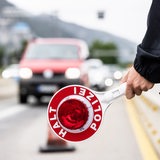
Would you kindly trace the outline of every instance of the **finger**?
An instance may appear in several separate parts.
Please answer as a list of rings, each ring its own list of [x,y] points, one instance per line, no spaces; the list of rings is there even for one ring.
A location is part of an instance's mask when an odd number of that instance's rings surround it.
[[[126,91],[126,98],[129,99],[133,98],[135,95],[134,91],[131,86],[127,86]]]
[[[141,90],[141,87],[138,83],[134,83],[133,86],[133,92],[137,95],[139,96],[139,94],[140,96],[143,90],[142,88]]]
[[[153,87],[154,86],[153,83],[147,82],[149,83],[143,83],[141,86],[141,90],[143,91],[147,91]]]
[[[121,79],[121,83],[122,83],[126,82],[128,78],[128,74],[127,74]]]
[[[138,89],[136,89],[135,88],[134,93],[139,96],[142,94],[142,90]]]

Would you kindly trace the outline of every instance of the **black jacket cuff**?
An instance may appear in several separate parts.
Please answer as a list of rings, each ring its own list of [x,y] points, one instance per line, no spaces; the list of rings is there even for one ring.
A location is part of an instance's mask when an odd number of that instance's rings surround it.
[[[146,51],[141,48],[141,46],[140,44],[137,48],[137,53],[134,63],[134,67],[138,73],[144,77],[144,78],[153,83],[160,83],[160,58],[158,52],[159,54],[160,50],[156,50]]]

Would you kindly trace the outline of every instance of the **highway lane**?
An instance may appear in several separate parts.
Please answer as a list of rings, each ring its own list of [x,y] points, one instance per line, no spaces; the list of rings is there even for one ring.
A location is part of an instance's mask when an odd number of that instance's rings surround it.
[[[37,106],[21,105],[17,103],[17,100],[13,99],[11,100],[5,101],[3,107],[0,107],[0,113],[5,113],[4,116],[0,116],[0,140],[1,138],[0,146],[1,150],[0,151],[0,159],[7,159],[5,160],[14,159],[24,159],[22,158],[26,155],[25,154],[31,155],[33,149],[36,153],[38,150],[38,141],[39,143],[42,138],[38,135],[41,135],[38,133],[45,133],[45,128],[43,125],[43,121],[45,121],[45,114],[46,106]],[[41,126],[42,125],[41,129],[39,132],[37,129],[37,125],[36,123]],[[3,108],[6,107],[6,109]],[[39,140],[38,137],[40,138]]]
[[[39,153],[39,147],[46,145],[47,135],[47,119],[46,115],[47,109],[47,104],[35,104],[21,105],[17,103],[17,97],[9,99],[3,100],[0,101],[0,114],[0,118],[0,159],[11,160],[43,160],[54,160],[98,160],[96,159],[104,160],[117,160],[121,159],[126,160],[143,160],[139,147],[128,116],[124,102],[122,98],[118,99],[115,103],[113,103],[106,113],[102,125],[97,133],[90,139],[86,141],[78,143],[68,144],[76,147],[76,151],[72,152],[62,153]]]

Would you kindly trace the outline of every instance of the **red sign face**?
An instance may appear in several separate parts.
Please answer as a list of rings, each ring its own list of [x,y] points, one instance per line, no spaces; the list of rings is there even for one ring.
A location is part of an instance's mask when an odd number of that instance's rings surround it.
[[[65,140],[71,141],[73,142],[82,141],[89,138],[90,137],[97,131],[100,126],[102,119],[102,108],[98,98],[96,96],[92,91],[83,86],[76,85],[72,85],[61,89],[53,96],[48,106],[48,121],[52,130],[61,138]]]

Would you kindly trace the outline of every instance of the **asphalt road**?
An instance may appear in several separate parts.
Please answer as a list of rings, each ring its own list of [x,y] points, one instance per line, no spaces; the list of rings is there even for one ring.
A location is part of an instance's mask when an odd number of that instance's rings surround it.
[[[97,133],[90,139],[86,141],[78,143],[68,144],[73,146],[77,149],[73,152],[47,153],[40,153],[38,147],[45,146],[47,139],[47,119],[46,115],[47,109],[47,104],[36,104],[30,103],[26,105],[22,105],[18,104],[16,95],[9,98],[1,99],[0,102],[0,159],[3,160],[67,160],[129,160],[143,160],[137,144],[129,118],[122,98],[118,99],[115,103],[113,103],[106,113],[101,127]]]

